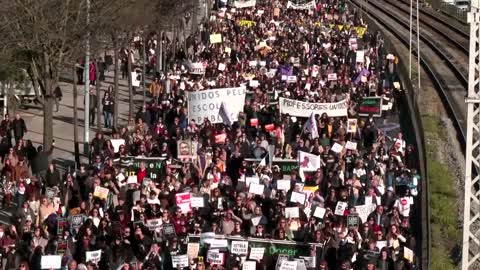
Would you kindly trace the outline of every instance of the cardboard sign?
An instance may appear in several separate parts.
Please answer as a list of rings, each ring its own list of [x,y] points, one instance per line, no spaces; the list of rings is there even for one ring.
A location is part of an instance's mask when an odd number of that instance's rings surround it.
[[[151,219],[147,220],[146,225],[149,229],[149,230],[153,231],[162,227],[163,222],[161,218],[156,218],[158,219]]]
[[[263,259],[264,254],[265,252],[265,248],[261,247],[259,248],[251,248],[250,252],[249,259],[254,260],[259,260]]]
[[[86,262],[98,263],[101,259],[101,250],[98,250],[94,251],[86,251]]]
[[[198,257],[199,250],[200,248],[200,244],[198,243],[188,243],[187,246],[187,252],[188,258],[193,259]]]
[[[348,205],[348,203],[340,201],[338,201],[335,210],[334,214],[336,215],[343,216],[346,209],[347,209]]]
[[[232,241],[231,246],[231,253],[234,254],[240,254],[238,255],[248,254],[248,241]]]
[[[258,195],[262,195],[264,192],[264,188],[266,187],[262,184],[259,184],[251,183],[249,189],[249,193],[255,194]]]
[[[357,142],[355,142],[347,141],[346,146],[345,146],[347,150],[356,150],[357,148]]]
[[[192,195],[191,200],[191,207],[199,208],[204,207],[204,197],[193,197]]]
[[[222,34],[211,34],[210,37],[210,43],[213,44],[218,43],[222,43]]]
[[[181,210],[181,212],[185,214],[191,212],[190,195],[189,191],[184,193],[179,193],[175,195],[176,203],[176,204]]]
[[[296,270],[297,268],[297,263],[299,262],[295,261],[288,261],[286,260],[282,262],[280,266],[279,270]]]
[[[41,258],[41,269],[59,269],[61,268],[61,264],[62,256],[58,255],[43,255]]]
[[[278,190],[282,190],[286,191],[290,190],[291,186],[291,181],[289,180],[277,180],[277,188]]]
[[[318,218],[323,219],[325,215],[326,211],[326,209],[321,207],[317,206],[314,211],[313,216]]]
[[[245,270],[256,270],[256,262],[254,261],[245,261],[242,266],[242,269]]]
[[[165,223],[161,225],[163,226],[162,227],[163,233],[164,234],[166,238],[171,238],[176,236],[176,232],[174,227],[173,224],[169,223]]]
[[[358,228],[360,223],[360,219],[358,215],[347,215],[347,228],[349,229],[353,229]]]
[[[288,218],[299,218],[299,208],[297,207],[286,207],[285,210],[285,217]]]
[[[94,192],[94,196],[99,198],[103,200],[106,200],[108,196],[109,192],[109,190],[108,188],[104,188],[99,186],[96,186]]]
[[[188,257],[185,253],[184,255],[176,255],[172,256],[172,264],[174,268],[182,268],[187,267],[189,266],[189,262]]]
[[[331,149],[333,151],[336,153],[338,153],[342,152],[343,148],[343,146],[337,143],[334,143],[334,144]]]
[[[304,193],[301,193],[293,191],[291,194],[290,202],[299,203],[303,205],[305,203],[306,197]]]

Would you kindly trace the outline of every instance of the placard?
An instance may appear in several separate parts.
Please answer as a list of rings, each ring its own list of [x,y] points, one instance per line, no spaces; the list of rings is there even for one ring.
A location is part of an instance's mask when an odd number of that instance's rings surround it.
[[[332,74],[328,74],[327,77],[328,81],[337,81],[337,74],[335,73],[330,73]]]
[[[338,201],[336,206],[334,214],[336,215],[343,216],[348,206],[348,203],[340,201]]]
[[[299,203],[303,205],[305,202],[306,198],[305,194],[293,191],[291,194],[290,202]]]
[[[101,260],[101,250],[98,250],[94,251],[86,251],[86,255],[85,260],[87,262],[91,262],[96,264],[97,263]]]
[[[376,209],[376,205],[374,204],[370,204],[372,205],[359,205],[355,206],[356,213],[358,214],[362,222],[363,223],[367,222],[367,219],[370,214]]]
[[[202,75],[204,74],[206,69],[206,65],[204,63],[200,62],[195,62],[197,63],[192,63],[190,66],[190,71],[189,69],[190,74],[198,75]]]
[[[347,215],[347,228],[349,229],[353,229],[358,228],[360,223],[360,219],[358,215]]]
[[[288,114],[291,116],[309,118],[313,110],[316,114],[322,115],[324,112],[330,117],[339,117],[348,115],[348,101],[347,99],[334,103],[313,103],[279,97],[279,101],[280,113],[284,114]]]
[[[86,218],[86,216],[84,215],[72,215],[74,216],[70,216],[69,222],[72,228],[74,229],[78,228],[82,226],[84,221]]]
[[[336,153],[340,153],[343,149],[343,146],[338,143],[334,143],[334,144],[331,149],[333,151]]]
[[[413,250],[409,249],[408,247],[404,247],[404,259],[408,260],[411,264],[412,263],[414,259],[414,255]]]
[[[326,211],[326,209],[318,206],[317,205],[313,214],[313,216],[318,218],[323,219],[325,215]]]
[[[285,217],[288,218],[299,218],[299,208],[297,207],[286,207],[285,210]]]
[[[353,151],[357,149],[357,142],[347,141],[346,146],[345,146],[347,150],[351,150]]]
[[[276,270],[280,269],[280,267],[283,262],[284,261],[288,261],[290,257],[288,256],[290,255],[284,254],[279,254],[277,260],[275,268]]]
[[[297,268],[297,263],[299,262],[295,261],[289,261],[285,260],[284,262],[283,260],[280,266],[279,270],[296,270]]]
[[[94,192],[94,197],[101,198],[99,199],[106,200],[107,198],[109,193],[109,189],[108,188],[104,188],[99,186],[96,186]]]
[[[248,254],[248,241],[232,241],[231,244],[231,253],[234,254],[242,255],[244,254]]]
[[[206,118],[213,124],[218,123],[223,123],[223,121],[219,114],[219,112],[222,102],[228,105],[228,111],[230,114],[230,119],[233,121],[237,121],[239,112],[243,112],[244,105],[245,101],[246,91],[244,87],[236,87],[232,88],[221,88],[205,90],[193,92],[187,92],[188,98],[188,118],[193,119],[199,124],[203,123]]]
[[[282,190],[286,191],[290,190],[291,186],[291,181],[289,180],[277,180],[277,188],[278,190]]]
[[[320,156],[301,151],[298,151],[298,158],[299,168],[305,171],[311,171],[316,170],[321,167],[319,166],[321,165],[320,160]]]
[[[363,63],[364,61],[365,56],[365,52],[362,50],[357,50],[356,53],[356,62],[359,63]]]
[[[190,160],[196,158],[198,149],[198,142],[193,141],[189,140],[181,140],[177,141],[177,155],[178,159],[183,160],[187,159]]]
[[[54,196],[55,198],[56,190],[55,188],[46,187],[45,192],[47,198],[52,199],[53,199]]]
[[[265,186],[263,184],[259,184],[251,183],[249,189],[249,193],[255,194],[258,195],[262,195],[264,191]]]
[[[176,237],[176,232],[174,227],[173,224],[169,223],[165,223],[161,225],[163,226],[162,227],[163,233],[167,239],[168,238]]]
[[[242,8],[255,7],[256,5],[256,0],[251,0],[241,1],[237,0],[233,2],[233,6],[236,8]]]
[[[162,227],[163,222],[161,218],[156,218],[158,219],[150,219],[146,221],[146,227],[150,229],[149,230],[153,231]]]
[[[226,67],[227,66],[223,63],[219,63],[218,66],[218,70],[220,71],[224,71]]]
[[[184,255],[173,255],[172,258],[172,264],[174,268],[181,268],[188,267],[189,265],[188,257],[185,253]]]
[[[199,253],[200,245],[199,243],[188,243],[187,246],[187,252],[188,258],[192,259],[197,258]]]
[[[224,263],[225,255],[224,253],[220,253],[217,248],[217,250],[209,250],[207,253],[207,262],[208,262],[212,265],[223,265]]]
[[[43,255],[41,258],[41,269],[61,269],[61,264],[62,256],[58,255]]]
[[[204,207],[204,197],[200,197],[192,196],[191,199],[191,207],[194,208],[192,207],[196,208],[200,208]]]
[[[362,100],[359,105],[358,114],[360,116],[368,117],[371,115],[374,117],[381,117],[382,113],[382,98],[380,97],[363,97]]]
[[[254,260],[259,260],[263,259],[264,254],[265,252],[265,248],[261,247],[254,247],[250,249],[250,252],[249,259]]]
[[[256,270],[256,262],[254,261],[245,261],[242,266],[242,269],[245,270]]]
[[[314,256],[299,256],[299,258],[302,258],[304,262],[306,267],[309,268],[316,268],[316,257]]]
[[[211,34],[210,37],[210,43],[213,44],[218,43],[222,43],[222,34]]]
[[[121,145],[125,145],[125,140],[123,139],[110,139],[110,143],[111,142],[114,149],[114,152],[117,153],[118,153]]]
[[[185,214],[191,212],[190,197],[190,193],[188,192],[184,192],[186,193],[179,193],[175,194],[176,204],[176,206],[180,208],[182,213]]]
[[[63,237],[63,233],[65,228],[66,223],[66,219],[64,218],[57,218],[57,236],[62,237]]]
[[[348,133],[356,133],[357,129],[357,119],[348,119],[347,130]]]

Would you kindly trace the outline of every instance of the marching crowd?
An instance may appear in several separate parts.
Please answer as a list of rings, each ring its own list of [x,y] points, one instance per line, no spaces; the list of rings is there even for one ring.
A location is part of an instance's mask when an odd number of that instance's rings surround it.
[[[167,56],[167,72],[155,75],[149,88],[151,98],[132,119],[109,136],[98,133],[91,143],[92,162],[61,174],[54,163],[42,165],[48,153],[22,142],[26,124],[2,125],[3,138],[16,141],[3,159],[3,171],[4,207],[16,202],[12,225],[0,227],[3,269],[233,269],[375,269],[384,270],[417,269],[415,221],[417,217],[419,177],[414,147],[406,143],[401,133],[390,137],[377,126],[384,120],[373,112],[363,114],[362,102],[368,98],[380,98],[380,115],[396,115],[400,91],[396,69],[397,58],[385,51],[381,35],[370,31],[359,13],[342,0],[311,1],[301,4],[283,0],[252,0],[248,1],[217,1],[211,17],[203,23],[199,35],[189,40],[186,50]],[[239,89],[236,95],[204,111],[212,117],[197,117],[192,93],[222,88]],[[302,257],[265,250],[259,256],[256,244],[271,241],[304,253]],[[109,90],[104,106],[108,106],[105,123],[111,129],[112,96],[116,94]],[[147,44],[146,56],[154,63],[154,40]],[[292,169],[279,165],[278,160],[299,161]],[[323,111],[302,109],[313,104],[327,104]],[[235,242],[248,243],[242,252],[234,248]],[[345,108],[332,107],[328,104],[347,104]]]

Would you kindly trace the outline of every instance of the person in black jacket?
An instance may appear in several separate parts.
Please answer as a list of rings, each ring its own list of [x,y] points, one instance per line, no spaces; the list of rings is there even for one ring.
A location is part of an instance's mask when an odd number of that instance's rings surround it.
[[[19,142],[27,132],[27,128],[25,122],[21,117],[17,112],[16,117],[12,122],[12,127],[16,144],[20,143]]]
[[[113,126],[112,121],[113,115],[114,101],[109,92],[107,91],[104,96],[102,100],[103,110],[104,120],[104,124],[105,128],[112,128]]]
[[[61,180],[60,174],[56,167],[54,163],[53,162],[49,164],[49,167],[47,171],[46,178],[46,186],[49,187],[58,187],[60,186]]]

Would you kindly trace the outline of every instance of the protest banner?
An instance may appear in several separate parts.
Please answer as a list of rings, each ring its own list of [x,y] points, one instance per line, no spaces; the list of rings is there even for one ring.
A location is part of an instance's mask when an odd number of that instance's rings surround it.
[[[210,37],[210,43],[213,44],[218,43],[222,43],[222,34],[218,33],[219,34],[211,34]]]
[[[358,228],[360,223],[360,219],[358,215],[347,215],[347,228],[349,229],[353,229]]]
[[[285,114],[289,114],[290,116],[303,117],[310,117],[312,111],[316,114],[321,115],[325,113],[330,117],[334,117],[347,116],[348,102],[346,99],[339,102],[333,103],[313,103],[290,99],[280,97],[279,99],[280,113]]]
[[[363,223],[367,222],[367,219],[370,214],[376,209],[376,205],[375,204],[371,204],[369,205],[359,205],[355,206],[355,209],[359,216],[362,222]]]
[[[150,229],[149,230],[153,231],[157,229],[162,227],[163,222],[161,218],[156,218],[158,219],[150,219],[146,221],[146,227]]]
[[[185,214],[192,211],[191,206],[190,201],[191,203],[190,197],[190,193],[188,192],[183,192],[185,193],[181,193],[175,194],[176,204],[176,206],[180,208],[182,212],[183,213]]]
[[[253,247],[255,248],[251,248],[250,251],[249,259],[254,260],[259,260],[263,259],[265,251],[265,248],[261,247]]]
[[[196,158],[197,154],[198,146],[198,142],[190,140],[181,140],[177,141],[177,155],[178,159],[183,160],[191,160],[195,158]]]
[[[41,257],[41,269],[61,269],[61,264],[62,256],[58,255],[44,255],[42,256]]]
[[[190,266],[189,265],[188,257],[185,253],[184,255],[176,255],[172,256],[172,266],[175,268],[179,268],[179,269]]]
[[[232,121],[237,121],[239,112],[242,112],[244,107],[246,91],[244,87],[237,87],[235,88],[223,88],[192,92],[188,92],[188,115],[189,119],[193,119],[200,124],[204,122],[204,119],[209,119],[212,124],[223,122],[219,114],[222,101],[228,104],[228,109]]]
[[[119,149],[121,145],[125,145],[125,140],[123,139],[110,139],[110,143],[111,142],[114,149],[114,152],[117,153],[119,152]]]
[[[256,270],[256,263],[258,262],[252,261],[245,261],[242,266],[242,270]]]
[[[109,193],[109,189],[108,188],[104,188],[99,186],[96,186],[94,192],[94,197],[101,198],[99,199],[106,200],[107,198]]]
[[[206,65],[204,63],[200,62],[195,62],[197,63],[191,63],[190,66],[189,70],[190,74],[198,75],[202,75],[204,74],[206,69]]]
[[[125,176],[129,178],[131,176],[136,176],[137,173],[140,167],[140,163],[143,162],[147,171],[146,178],[155,179],[159,178],[163,173],[165,165],[165,158],[159,157],[138,157],[128,156],[126,157],[120,157],[119,165],[124,171]],[[135,177],[135,182],[137,182],[136,179]]]
[[[231,244],[231,253],[234,254],[240,254],[238,255],[248,254],[248,241],[232,241]]]
[[[301,151],[298,151],[298,160],[299,168],[305,171],[312,171],[317,169],[320,168],[320,156]]]
[[[191,196],[190,201],[191,199],[191,207],[200,208],[205,206],[204,197]]]
[[[371,115],[374,117],[381,117],[382,113],[382,98],[380,97],[364,97],[361,101],[359,105],[358,114],[360,116],[368,117]]]
[[[348,206],[348,203],[340,201],[338,201],[336,207],[335,206],[335,210],[334,214],[336,215],[343,216]]]
[[[315,0],[312,0],[312,1],[305,3],[301,4],[297,4],[290,1],[287,2],[287,8],[292,9],[305,10],[310,9],[314,9],[316,7]]]
[[[200,248],[200,244],[198,243],[188,243],[187,246],[187,252],[188,258],[193,259],[198,257],[199,252]]]
[[[233,6],[236,8],[242,8],[255,7],[256,5],[256,0],[249,0],[245,1],[241,0],[236,0],[233,2]]]
[[[212,239],[209,241],[210,247],[211,248],[227,248],[228,246],[228,240],[226,239]]]
[[[86,251],[85,261],[87,262],[98,263],[101,259],[101,250],[97,250],[95,251]]]

